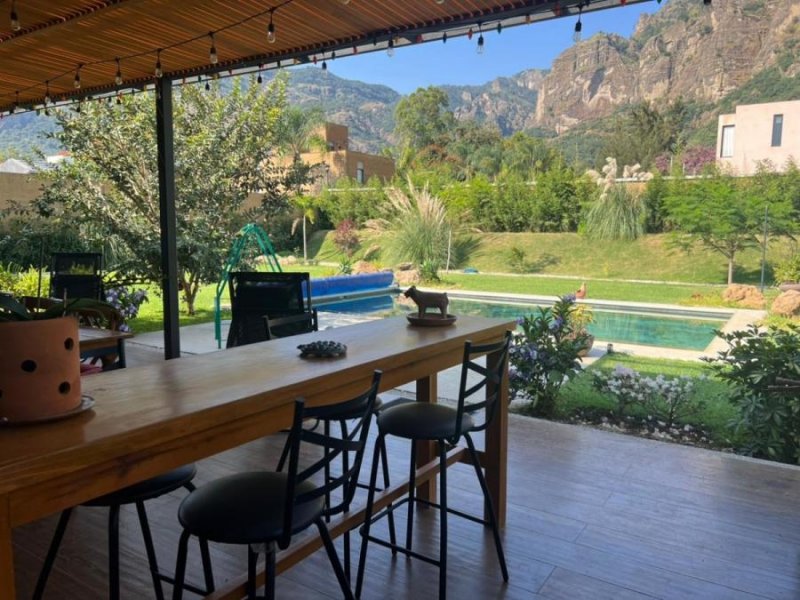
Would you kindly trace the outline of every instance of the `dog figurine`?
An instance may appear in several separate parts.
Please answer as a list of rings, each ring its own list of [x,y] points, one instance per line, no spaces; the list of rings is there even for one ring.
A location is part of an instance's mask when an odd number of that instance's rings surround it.
[[[428,308],[438,308],[441,313],[442,318],[447,317],[447,310],[449,302],[447,293],[425,292],[418,290],[415,285],[404,291],[404,296],[410,298],[418,307],[418,317],[423,318]]]

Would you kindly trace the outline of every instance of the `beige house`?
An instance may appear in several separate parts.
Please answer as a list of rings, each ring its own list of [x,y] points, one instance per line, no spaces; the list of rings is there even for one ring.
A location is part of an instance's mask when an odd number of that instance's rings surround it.
[[[327,147],[326,151],[317,151],[302,153],[301,158],[305,163],[323,165],[324,172],[323,183],[334,183],[337,179],[346,176],[360,183],[366,183],[369,178],[376,176],[385,181],[393,177],[395,170],[394,160],[383,156],[360,152],[349,149],[349,134],[348,127],[332,123],[325,123],[319,132]]]
[[[759,162],[768,160],[777,168],[781,168],[791,159],[800,160],[800,100],[737,106],[735,113],[719,115],[718,123],[717,146],[717,159],[720,166],[738,175],[751,175],[755,173]]]

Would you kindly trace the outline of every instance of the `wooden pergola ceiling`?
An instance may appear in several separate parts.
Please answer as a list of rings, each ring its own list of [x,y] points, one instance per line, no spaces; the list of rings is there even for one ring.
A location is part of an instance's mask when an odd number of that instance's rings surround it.
[[[451,36],[466,34],[470,28],[496,31],[498,23],[506,27],[566,16],[576,17],[580,8],[584,13],[620,5],[626,0],[517,0],[350,0],[117,0],[0,0],[0,113],[12,110],[16,102],[21,110],[41,107],[47,94],[53,102],[144,87],[154,83],[158,48],[164,78],[176,79],[262,65],[265,70],[300,61],[330,59],[333,51],[338,58],[360,52],[385,49],[390,41],[397,47],[440,39],[445,31]],[[210,64],[211,31],[220,62]],[[272,16],[277,41],[268,44],[267,31]],[[19,19],[20,30],[13,31],[10,16],[13,6]],[[115,83],[118,57],[123,84]],[[74,80],[80,64],[80,88],[76,88]],[[535,53],[535,33],[530,48]]]

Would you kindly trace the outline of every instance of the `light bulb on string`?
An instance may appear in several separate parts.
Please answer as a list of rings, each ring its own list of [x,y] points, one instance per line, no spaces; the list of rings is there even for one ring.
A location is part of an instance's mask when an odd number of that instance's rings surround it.
[[[118,86],[122,85],[123,81],[123,79],[121,71],[121,63],[120,58],[115,58],[117,67],[115,77],[115,84]]]
[[[497,31],[498,35],[502,33],[503,27],[502,23],[500,22],[498,22],[497,27]]]
[[[19,91],[15,91],[15,99],[11,112],[11,114],[15,114],[19,107]]]
[[[209,52],[209,58],[210,64],[214,65],[218,64],[219,60],[217,50],[215,44],[215,39],[214,32],[210,32],[209,34],[211,45]]]
[[[712,0],[703,0],[703,4],[706,6],[710,6],[712,4]]]
[[[389,57],[393,57],[395,52],[394,45],[394,41],[393,39],[389,39],[387,48],[386,52]]]
[[[471,27],[468,29],[467,36],[468,40],[471,40],[473,36],[473,30]]]
[[[444,32],[442,38],[443,45],[444,44],[446,44],[448,40],[448,36],[447,32]]]
[[[257,84],[262,84],[263,82],[263,78],[262,73],[263,65],[259,63],[258,68]]]
[[[437,5],[443,5],[445,2],[445,0],[435,0]]]
[[[484,36],[480,32],[477,42],[477,53],[479,54],[483,54],[484,52],[485,45],[484,40]]]
[[[327,63],[324,59],[321,66],[322,71],[327,75],[327,71],[328,67],[327,68]]]
[[[276,37],[275,28],[273,20],[274,10],[270,10],[270,20],[267,29],[267,41],[271,44],[276,42]]]
[[[210,91],[211,87],[210,86],[210,81],[208,78],[205,83],[205,89],[206,91]]]
[[[16,8],[16,1],[12,0],[11,6],[10,17],[10,23],[12,31],[16,32],[20,30],[21,26]]]
[[[163,70],[160,55],[161,57],[161,49],[157,49],[157,58],[154,71],[155,78],[163,78]]]
[[[74,88],[76,89],[80,89],[81,87],[81,80],[80,71],[82,66],[83,65],[79,64],[76,70],[76,73],[74,77],[73,84]]]
[[[574,42],[580,42],[582,37],[582,23],[581,19],[582,15],[582,8],[579,8],[579,16],[574,28],[573,39]]]
[[[49,85],[49,80],[44,83],[46,84],[44,100],[44,106],[47,107],[51,102],[50,92]]]
[[[525,17],[525,24],[527,25],[531,24],[532,20],[531,16],[530,14],[526,14]]]

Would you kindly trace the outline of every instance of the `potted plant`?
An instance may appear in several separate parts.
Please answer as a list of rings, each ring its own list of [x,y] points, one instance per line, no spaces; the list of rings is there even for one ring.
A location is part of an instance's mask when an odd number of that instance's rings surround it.
[[[81,408],[79,325],[74,313],[104,309],[110,306],[103,302],[84,298],[61,302],[43,299],[46,309],[30,309],[12,297],[0,296],[0,416],[0,420],[10,423],[21,423],[46,419],[73,412]]]

